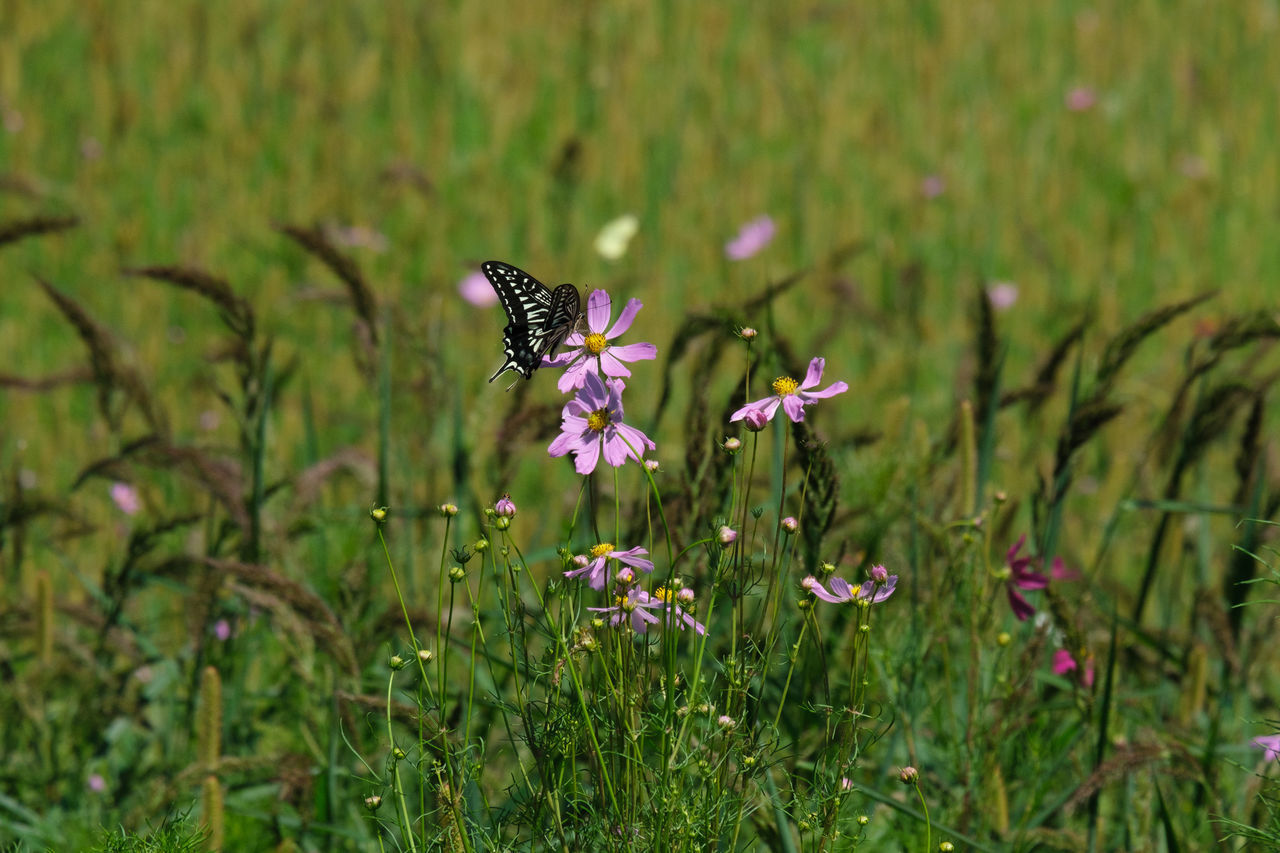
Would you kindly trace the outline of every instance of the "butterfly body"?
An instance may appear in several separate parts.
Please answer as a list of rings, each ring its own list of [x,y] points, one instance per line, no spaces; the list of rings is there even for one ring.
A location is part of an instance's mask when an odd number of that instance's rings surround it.
[[[514,370],[528,380],[541,363],[543,356],[551,357],[583,317],[579,292],[573,284],[562,284],[551,290],[522,270],[503,262],[489,261],[482,264],[482,270],[497,294],[508,319],[504,332],[505,361],[491,377],[490,382],[508,370]]]

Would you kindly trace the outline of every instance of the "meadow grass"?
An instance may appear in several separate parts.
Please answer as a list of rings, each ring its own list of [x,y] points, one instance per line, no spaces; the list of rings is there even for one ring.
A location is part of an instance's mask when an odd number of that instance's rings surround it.
[[[57,3],[7,5],[0,34],[0,616],[4,678],[0,841],[21,849],[128,849],[129,837],[175,835],[168,849],[937,849],[1238,849],[1246,838],[1276,847],[1275,762],[1251,741],[1278,728],[1273,535],[1277,233],[1277,11],[1273,3],[556,4]],[[626,385],[626,420],[658,441],[652,478],[633,462],[584,477],[547,453],[566,402],[549,367],[507,393],[485,381],[501,357],[502,312],[461,300],[456,283],[489,257],[513,262],[553,285],[565,280],[645,304],[624,340],[658,345]],[[664,623],[641,635],[592,622],[610,597],[562,574],[600,542],[647,548],[656,583],[688,584],[705,636]],[[813,355],[851,389],[751,434],[727,417],[781,374],[800,379]],[[862,584],[877,564],[898,578],[892,597],[866,607],[816,600],[805,577]],[[1070,568],[1028,595],[1037,614],[1020,622],[1005,601],[1010,545],[1027,535],[1025,572]],[[728,260],[724,243],[760,213],[778,223],[774,241],[747,260]],[[638,234],[617,261],[592,248],[599,228],[624,212],[637,215]],[[507,492],[520,512],[502,521],[492,507]]]

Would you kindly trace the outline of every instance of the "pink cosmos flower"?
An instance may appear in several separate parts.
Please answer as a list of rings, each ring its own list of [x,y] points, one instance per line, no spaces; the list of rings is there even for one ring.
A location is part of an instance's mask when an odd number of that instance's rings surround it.
[[[575,569],[564,572],[565,577],[570,578],[586,577],[588,585],[593,589],[602,590],[610,580],[608,569],[608,563],[611,559],[619,563],[647,572],[654,571],[654,564],[641,556],[648,553],[646,549],[638,547],[623,551],[614,550],[613,543],[600,543],[590,549],[590,561]]]
[[[230,623],[225,619],[218,619],[214,625],[214,636],[220,641],[225,641],[229,639],[232,633]]]
[[[1031,556],[1019,557],[1018,553],[1024,545],[1026,538],[1025,533],[1008,551],[1006,557],[1006,569],[1004,573],[1008,598],[1015,616],[1022,622],[1036,611],[1020,593],[1019,589],[1029,590],[1042,589],[1048,585],[1048,579],[1044,575],[1029,568],[1035,559]]]
[[[516,506],[509,495],[505,495],[497,501],[494,508],[495,514],[500,517],[514,517],[517,511]]]
[[[101,793],[106,790],[106,782],[104,778],[101,774],[94,773],[89,776],[87,782],[87,786],[93,793]]]
[[[813,576],[806,577],[802,583],[804,589],[818,598],[829,603],[843,603],[856,599],[865,600],[872,604],[881,602],[889,598],[896,589],[897,575],[886,575],[883,566],[878,566],[873,569],[872,578],[858,587],[854,587],[842,578],[832,577],[828,580],[830,590]],[[884,576],[883,582],[877,579]]]
[[[1072,653],[1065,649],[1060,648],[1054,652],[1052,669],[1055,674],[1063,675],[1081,668]],[[1083,670],[1078,677],[1081,683],[1086,687],[1092,687],[1095,675],[1093,658],[1091,656],[1086,658]]]
[[[776,225],[768,215],[762,215],[743,225],[735,238],[725,244],[725,255],[732,260],[744,260],[756,254],[768,245],[774,237],[776,232]]]
[[[139,496],[133,487],[123,482],[114,482],[110,488],[110,497],[120,511],[129,516],[137,514],[141,507]]]
[[[611,299],[604,290],[594,290],[588,297],[586,317],[588,332],[585,336],[575,330],[568,335],[564,342],[565,350],[553,358],[543,358],[542,366],[567,367],[556,384],[562,393],[582,388],[587,372],[612,377],[628,377],[632,374],[623,362],[656,359],[656,346],[651,343],[638,343],[621,346],[610,345],[609,341],[621,335],[628,330],[643,304],[637,299],[630,299],[613,325],[609,327],[611,316]]]
[[[629,622],[632,630],[638,633],[646,633],[650,626],[660,624],[664,618],[669,618],[673,624],[681,630],[691,628],[700,635],[705,634],[705,626],[698,622],[675,603],[675,593],[661,587],[652,595],[637,587],[617,597],[615,606],[604,608],[589,607],[588,610],[602,614],[609,614],[608,623],[614,627]]]
[[[758,412],[767,420],[771,420],[780,404],[792,422],[804,421],[804,406],[849,390],[847,384],[841,380],[820,391],[812,391],[821,380],[826,360],[817,356],[810,362],[805,380],[801,384],[789,377],[779,377],[771,384],[776,395],[746,404],[731,415],[730,421],[744,420],[749,413]]]
[[[1280,734],[1263,736],[1254,739],[1253,744],[1261,749],[1265,750],[1265,760],[1269,761],[1274,760],[1280,760]]]
[[[464,300],[477,307],[488,307],[498,303],[498,295],[482,272],[478,270],[472,270],[462,278],[457,287],[459,293]]]
[[[932,174],[923,178],[920,185],[920,191],[922,196],[927,199],[933,199],[942,195],[945,190],[945,181],[940,175]]]
[[[641,463],[644,449],[656,449],[656,444],[638,429],[624,423],[621,393],[625,386],[621,380],[613,379],[608,381],[608,385],[593,373],[585,373],[584,384],[578,395],[565,406],[562,412],[562,432],[549,446],[549,454],[555,458],[574,452],[576,472],[586,475],[594,471],[602,454],[605,462],[618,468],[630,457]]]

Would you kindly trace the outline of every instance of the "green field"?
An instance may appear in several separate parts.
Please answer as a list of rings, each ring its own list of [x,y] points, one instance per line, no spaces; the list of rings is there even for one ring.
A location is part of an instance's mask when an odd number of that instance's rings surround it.
[[[1280,271],[1280,5],[1248,2],[524,3],[78,2],[0,3],[0,850],[137,850],[168,819],[194,850],[939,850],[1280,850],[1280,760],[1253,741],[1280,731],[1276,446]],[[644,303],[620,343],[653,342],[658,358],[630,364],[624,419],[657,441],[652,479],[633,461],[584,476],[549,452],[566,402],[555,368],[486,382],[503,357],[503,309],[462,299],[458,283],[494,258],[541,278]],[[656,566],[644,589],[689,587],[706,634],[591,623],[614,596],[562,575],[597,543],[645,547]],[[850,389],[752,433],[728,415],[816,357]],[[862,607],[815,600],[805,577],[863,583],[877,564],[899,578],[890,598]],[[1025,535],[1026,570],[1055,577],[1021,587],[1036,615],[1019,621],[1007,602],[1008,548]],[[738,260],[725,245],[761,215],[777,225],[772,242]],[[629,213],[639,226],[621,258],[596,250],[600,229]],[[507,527],[490,510],[504,493],[520,508]]]

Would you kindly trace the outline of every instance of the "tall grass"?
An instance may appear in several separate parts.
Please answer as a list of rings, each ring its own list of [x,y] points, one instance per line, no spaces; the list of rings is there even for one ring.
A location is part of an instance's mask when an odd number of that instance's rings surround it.
[[[421,847],[842,849],[947,842],[976,849],[1211,849],[1229,827],[1275,840],[1273,768],[1251,739],[1275,732],[1274,604],[1259,582],[1273,577],[1272,379],[1275,374],[1276,14],[1265,2],[1205,11],[1196,4],[722,4],[321,7],[239,1],[218,7],[53,3],[6,8],[0,43],[0,544],[1,842],[86,850],[117,824],[134,834],[184,811],[221,833],[223,849]],[[500,356],[501,314],[458,299],[457,279],[490,256],[646,304],[633,333],[660,348],[627,384],[627,419],[658,439],[658,473],[582,478],[546,453],[564,402],[548,369],[506,395],[483,382]],[[573,556],[602,541],[647,547],[661,579],[689,581],[708,639],[671,628],[638,637],[590,624],[594,592],[562,577]],[[821,402],[803,423],[745,435],[728,415],[819,353],[852,391]],[[825,567],[856,583],[877,563],[900,577],[893,597],[864,610],[815,602],[801,582]],[[1037,614],[1023,623],[1009,612],[1007,549],[1025,534],[1026,571],[1068,570],[1026,594]],[[722,244],[759,212],[778,221],[778,239],[750,260],[727,261]],[[591,249],[599,226],[630,210],[641,226],[625,258],[609,262]],[[485,510],[506,492],[521,509],[505,529]],[[987,293],[999,281],[1017,285],[1010,308]],[[728,549],[714,539],[721,524],[741,533]],[[369,506],[390,512],[370,531]]]

